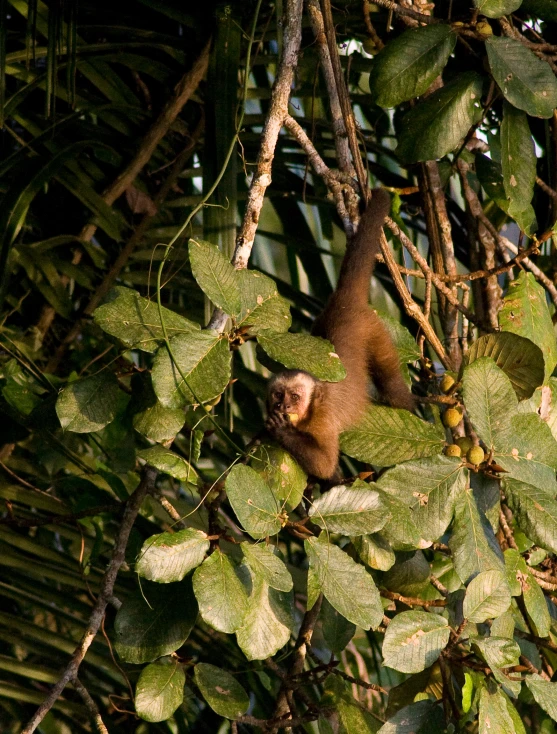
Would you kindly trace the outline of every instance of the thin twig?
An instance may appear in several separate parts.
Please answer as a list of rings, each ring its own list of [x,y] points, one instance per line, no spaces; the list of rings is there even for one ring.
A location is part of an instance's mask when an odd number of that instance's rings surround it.
[[[102,580],[99,595],[92,611],[85,631],[69,662],[60,678],[20,734],[32,734],[52,707],[68,683],[76,678],[81,664],[100,627],[109,600],[113,595],[114,585],[119,571],[125,559],[125,553],[129,536],[143,501],[146,495],[154,485],[157,471],[150,467],[146,467],[143,471],[142,479],[132,495],[128,499],[115,543],[111,559]]]
[[[99,734],[108,734],[108,730],[103,721],[97,705],[83,684],[75,677],[72,684],[81,697],[84,702],[93,722],[95,725]]]
[[[443,607],[447,605],[447,603],[445,599],[426,600],[414,597],[409,597],[384,589],[380,589],[380,594],[385,598],[395,601],[399,601],[409,606],[420,606],[426,608],[433,606],[439,607]]]

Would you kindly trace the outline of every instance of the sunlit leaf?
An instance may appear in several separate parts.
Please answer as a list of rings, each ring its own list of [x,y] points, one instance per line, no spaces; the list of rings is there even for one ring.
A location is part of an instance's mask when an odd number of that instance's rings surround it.
[[[184,695],[185,675],[183,667],[175,658],[162,658],[147,666],[142,670],[136,685],[135,705],[137,714],[145,721],[158,722],[168,720],[182,702]]]
[[[198,663],[194,669],[194,679],[204,698],[218,715],[233,720],[244,714],[248,709],[250,701],[247,693],[234,676],[222,669],[208,663]]]

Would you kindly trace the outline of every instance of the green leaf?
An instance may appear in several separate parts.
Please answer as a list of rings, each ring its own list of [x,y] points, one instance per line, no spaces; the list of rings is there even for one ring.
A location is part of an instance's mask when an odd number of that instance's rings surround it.
[[[271,329],[275,332],[286,332],[290,328],[291,320],[289,303],[279,295],[275,281],[256,271],[245,269],[238,271],[241,295],[241,311],[236,321],[237,327],[249,327],[249,333],[257,335],[261,329]]]
[[[494,78],[508,102],[532,116],[546,118],[552,117],[554,108],[557,107],[557,81],[548,64],[535,56],[533,52],[516,39],[492,36],[485,42],[491,71]]]
[[[391,518],[382,529],[381,534],[395,550],[407,550],[421,547],[425,547],[430,544],[421,538],[421,534],[415,523],[412,511],[400,500],[384,492],[384,498],[391,512]]]
[[[536,154],[526,114],[505,101],[503,119],[501,126],[501,159],[504,187],[506,196],[510,203],[509,212],[512,217],[514,211],[522,211],[528,207],[532,201],[536,176]]]
[[[322,626],[323,636],[329,649],[339,655],[350,641],[354,635],[356,630],[356,626],[342,615],[324,598],[320,612],[320,618],[322,622]]]
[[[545,363],[545,381],[547,382],[557,363],[557,343],[555,331],[546,301],[545,290],[536,281],[532,274],[522,271],[515,280],[510,282],[507,295],[504,299],[503,307],[499,315],[499,321],[503,331],[515,333],[530,340],[541,349]]]
[[[159,311],[157,303],[142,297],[134,290],[119,286],[111,290],[108,297],[110,300],[97,308],[93,315],[96,324],[107,333],[117,338],[127,346],[149,352],[155,352],[164,338]],[[169,337],[201,330],[199,325],[186,319],[174,312],[163,307],[162,314],[167,331]]]
[[[329,531],[356,536],[376,532],[381,529],[390,518],[390,512],[382,500],[380,493],[361,480],[356,480],[352,486],[340,485],[332,488],[315,500],[308,513],[316,525]]]
[[[219,248],[208,242],[191,238],[188,245],[190,261],[193,275],[206,296],[217,306],[233,318],[239,314],[241,307],[241,290],[237,271]]]
[[[479,707],[479,734],[508,734],[511,732],[516,732],[513,719],[508,707],[509,703],[504,694],[497,688],[490,689],[483,687],[480,692]]]
[[[381,312],[377,314],[390,336],[393,343],[398,353],[401,364],[405,365],[420,359],[421,354],[414,338],[407,328],[400,324],[398,320]]]
[[[393,716],[378,730],[377,734],[429,734],[433,732],[439,732],[443,730],[445,726],[444,718],[442,713],[436,703],[430,700],[420,700],[402,708]]]
[[[384,665],[404,673],[416,673],[420,672],[434,663],[449,641],[450,630],[447,620],[439,615],[423,611],[410,611],[397,614],[391,621],[385,634],[382,651]]]
[[[389,466],[411,460],[439,454],[444,446],[445,440],[434,425],[422,420],[405,410],[376,405],[372,405],[367,410],[362,420],[353,428],[341,434],[341,450],[353,458],[379,466]]]
[[[104,371],[99,374],[72,382],[60,392],[56,404],[56,412],[63,430],[79,433],[87,433],[97,431],[103,428],[113,421],[116,416],[121,405],[120,398],[122,394],[119,388],[116,376],[112,373]]]
[[[557,683],[544,680],[539,676],[528,675],[525,679],[527,685],[537,703],[554,721],[557,721]]]
[[[293,615],[293,592],[281,592],[269,587],[263,578],[252,575],[252,590],[248,603],[248,609],[242,627],[235,632],[238,644],[248,660],[262,660],[272,656],[288,642],[294,624]]]
[[[138,716],[147,722],[160,722],[169,719],[182,702],[184,697],[185,675],[183,667],[176,659],[167,657],[148,665],[141,672],[136,687],[135,705]]]
[[[480,100],[482,92],[482,78],[474,72],[463,72],[442,88],[434,92],[418,104],[405,115],[401,123],[401,129],[396,154],[406,163],[438,159],[457,148],[473,125],[481,120],[482,110]],[[419,138],[415,135],[419,129]]]
[[[471,641],[479,650],[488,665],[491,669],[494,676],[506,692],[515,697],[520,693],[521,685],[521,681],[511,680],[502,669],[519,664],[520,650],[518,643],[513,640],[505,638],[498,638],[492,636],[488,638],[472,638]]]
[[[411,508],[413,518],[420,532],[422,538],[432,541],[436,540],[445,532],[453,516],[455,498],[465,489],[468,479],[468,471],[459,460],[440,455],[435,457],[404,463],[385,472],[376,483],[382,491],[398,499]]]
[[[491,357],[499,368],[507,375],[519,400],[529,398],[537,387],[543,383],[544,377],[544,359],[540,348],[530,339],[508,330],[484,335],[475,341],[472,345],[467,356],[468,365],[482,357]]]
[[[448,24],[439,24],[410,29],[405,31],[395,39],[389,42],[374,60],[370,77],[370,87],[375,103],[383,107],[395,107],[401,103],[423,94],[442,71],[455,45],[456,35]]]
[[[231,674],[213,665],[205,663],[198,663],[194,668],[194,676],[195,682],[203,696],[211,708],[220,716],[233,720],[243,715],[249,708],[249,697],[244,689]]]
[[[152,536],[145,541],[136,564],[136,572],[144,578],[161,583],[168,583],[182,580],[186,574],[201,564],[209,548],[210,543],[205,532],[191,528],[186,528],[175,533],[165,532]]]
[[[304,543],[309,562],[317,587],[334,608],[347,619],[364,629],[377,628],[382,621],[383,611],[379,593],[371,576],[362,565],[358,564],[337,546],[329,543],[324,539],[309,538]]]
[[[229,381],[231,373],[231,354],[227,338],[208,330],[173,337],[170,341],[171,349],[178,366],[178,368],[171,359],[166,346],[162,346],[155,355],[152,372],[153,387],[159,400],[165,407],[178,408],[188,404],[211,401],[223,392]]]
[[[377,533],[369,535],[355,537],[351,539],[354,547],[359,557],[364,563],[372,568],[383,571],[388,571],[394,564],[396,559],[394,551],[388,541],[384,538],[382,534]]]
[[[519,577],[525,606],[527,614],[535,635],[542,638],[549,637],[551,626],[551,618],[545,598],[544,594],[535,577],[534,577],[525,561],[521,555],[519,563]]]
[[[537,413],[517,414],[511,418],[510,431],[498,438],[498,448],[494,459],[514,478],[527,484],[531,484],[551,494],[555,494],[557,490],[555,471],[557,467],[557,444],[548,426]]]
[[[261,444],[253,452],[250,457],[250,465],[263,479],[269,486],[282,506],[283,504],[287,511],[292,511],[298,506],[302,498],[307,482],[307,475],[291,455],[281,447]]]
[[[229,501],[244,529],[255,539],[263,538],[278,533],[282,526],[280,515],[280,508],[274,493],[255,471],[249,467],[242,465],[236,465],[230,472],[226,481],[226,490]]]
[[[142,592],[138,591],[131,596],[126,597],[116,615],[114,626],[115,630],[115,648],[121,658],[128,663],[139,664],[152,661],[162,656],[170,654],[179,648],[188,637],[196,621],[198,608],[191,586],[191,582],[188,580],[177,584],[161,585],[142,583]]]
[[[481,14],[490,18],[498,18],[512,13],[520,7],[522,0],[474,0],[474,4]]]
[[[242,626],[248,607],[248,596],[244,586],[239,578],[235,567],[230,558],[216,547],[213,552],[195,571],[193,575],[193,589],[199,605],[199,611],[204,621],[216,630],[226,633],[232,633]]]
[[[375,734],[378,729],[378,720],[355,699],[349,684],[337,676],[330,674],[325,681],[324,692],[320,704],[325,708],[334,708],[334,715],[326,722],[329,727],[331,722],[335,724],[335,728],[323,729],[323,723],[325,721],[322,717],[319,722],[319,730],[320,734],[369,734]]]
[[[174,452],[159,445],[138,452],[137,456],[145,460],[148,464],[173,477],[183,482],[196,483],[197,479],[197,473],[188,461]]]
[[[462,582],[466,584],[472,578],[478,574],[490,570],[505,571],[502,553],[491,528],[485,517],[478,509],[471,489],[465,489],[455,500],[455,515],[453,525],[453,531],[449,543],[453,556],[455,570]]]
[[[476,431],[489,449],[500,444],[503,436],[509,433],[511,429],[511,418],[516,409],[518,402],[510,380],[490,357],[481,357],[465,367],[463,375],[463,397],[471,421]]]
[[[519,526],[529,538],[542,547],[553,552],[557,552],[557,502],[554,497],[536,486],[505,476],[503,487],[508,504],[512,511]]]
[[[511,603],[511,596],[505,573],[497,570],[490,570],[479,574],[471,581],[466,591],[463,607],[463,614],[466,619],[472,622],[481,623],[489,619],[493,619],[506,612]]]
[[[332,382],[337,382],[345,378],[346,371],[334,349],[333,345],[327,340],[305,334],[280,333],[267,329],[261,329],[258,333],[257,338],[259,344],[271,359],[279,362],[289,369],[297,369],[311,373],[316,379]]]
[[[182,408],[168,408],[164,406],[157,400],[152,405],[137,413],[133,417],[133,426],[140,434],[153,441],[162,442],[172,440],[182,428],[184,424],[184,412]]]
[[[283,561],[277,556],[277,552],[275,546],[268,546],[261,544],[252,544],[244,541],[240,546],[244,555],[246,562],[256,577],[260,575],[271,588],[281,591],[288,592],[293,588],[293,582],[292,577]]]

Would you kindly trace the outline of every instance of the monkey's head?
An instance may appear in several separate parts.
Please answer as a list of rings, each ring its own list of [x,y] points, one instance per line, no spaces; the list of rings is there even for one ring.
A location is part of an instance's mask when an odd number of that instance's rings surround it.
[[[275,375],[269,380],[267,398],[267,406],[269,414],[277,412],[286,414],[297,415],[297,422],[306,418],[315,402],[321,399],[322,389],[321,383],[309,373],[297,370],[286,370]]]

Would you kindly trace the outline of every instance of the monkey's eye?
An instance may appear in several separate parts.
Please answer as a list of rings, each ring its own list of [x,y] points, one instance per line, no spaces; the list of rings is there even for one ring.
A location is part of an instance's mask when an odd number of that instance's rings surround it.
[[[293,394],[292,393],[291,398],[293,402],[298,402],[299,399],[299,395],[295,394]]]

